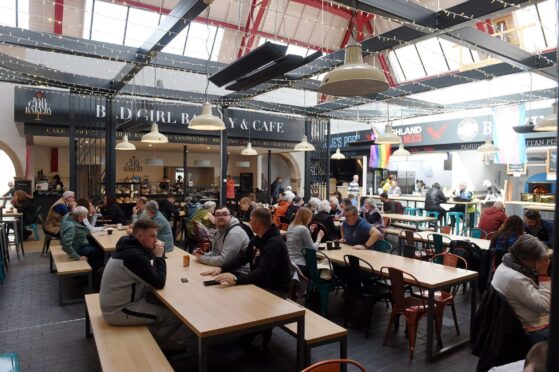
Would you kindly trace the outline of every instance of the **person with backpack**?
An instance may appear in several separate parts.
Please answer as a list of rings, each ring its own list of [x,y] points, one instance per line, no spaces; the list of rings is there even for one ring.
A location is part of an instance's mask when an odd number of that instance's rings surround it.
[[[383,213],[390,213],[403,214],[404,209],[401,203],[389,199],[388,194],[384,192],[380,194],[380,200],[383,204]]]
[[[226,206],[217,207],[214,213],[215,220],[216,232],[212,240],[211,250],[206,253],[199,249],[194,252],[195,257],[200,263],[208,265],[221,267],[229,263],[235,259],[247,248],[251,237],[244,228],[242,223],[236,218],[232,216],[229,210]],[[244,274],[248,273],[248,265],[244,265],[236,270],[238,274],[242,273]]]

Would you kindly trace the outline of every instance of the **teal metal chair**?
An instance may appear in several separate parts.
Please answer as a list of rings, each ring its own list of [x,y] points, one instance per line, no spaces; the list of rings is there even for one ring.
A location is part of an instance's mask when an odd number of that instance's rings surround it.
[[[309,307],[311,296],[314,290],[318,293],[320,301],[320,314],[325,317],[326,317],[328,305],[328,297],[334,286],[334,279],[326,280],[320,278],[320,273],[317,267],[318,260],[317,257],[327,260],[330,271],[333,276],[333,268],[331,263],[327,256],[323,254],[323,253],[311,248],[304,248],[303,252],[308,273],[309,273],[309,283],[307,289],[307,293],[305,301],[305,307]]]
[[[473,238],[481,239],[485,239],[487,237],[487,233],[482,229],[476,228],[470,228],[468,232],[468,235]]]
[[[449,237],[439,234],[435,233],[427,236],[429,246],[427,252],[428,250],[428,258],[442,254],[448,250],[452,241]],[[441,264],[443,259],[439,256],[434,262]]]
[[[447,217],[451,218],[451,221],[453,216],[455,221],[454,224],[453,228],[453,232],[455,235],[459,235],[463,233],[461,229],[461,222],[464,218],[465,213],[461,212],[447,212]]]
[[[0,354],[0,371],[5,372],[19,372],[20,370],[19,361],[16,353],[8,353],[4,354]]]
[[[37,241],[40,240],[38,225],[37,220],[38,220],[41,209],[41,206],[39,206],[35,211],[34,215],[32,219],[33,223],[29,225],[25,225],[24,228],[27,227],[31,228]]]
[[[416,208],[406,207],[404,210],[404,215],[417,215],[417,213],[418,209]]]
[[[374,244],[373,249],[373,250],[385,253],[387,253],[391,254],[392,252],[392,244],[385,240],[379,240]]]
[[[439,216],[439,212],[437,211],[431,211],[423,210],[423,215],[426,217],[433,217],[437,219],[438,221]],[[424,227],[430,227],[428,226],[432,223],[426,223],[425,222]]]

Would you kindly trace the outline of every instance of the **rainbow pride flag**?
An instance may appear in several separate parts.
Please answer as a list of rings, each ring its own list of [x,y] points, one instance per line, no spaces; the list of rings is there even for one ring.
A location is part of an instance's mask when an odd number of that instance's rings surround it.
[[[386,168],[388,164],[391,154],[391,145],[387,144],[381,145],[371,145],[370,151],[369,162],[369,168]],[[377,138],[377,134],[372,129],[371,136],[372,141]]]

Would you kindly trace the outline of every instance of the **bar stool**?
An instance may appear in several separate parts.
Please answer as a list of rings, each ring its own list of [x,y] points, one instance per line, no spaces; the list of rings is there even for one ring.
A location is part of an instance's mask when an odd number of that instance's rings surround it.
[[[4,222],[4,231],[6,235],[7,241],[7,246],[14,244],[16,248],[16,254],[19,261],[20,258],[19,253],[20,247],[22,252],[23,256],[25,256],[20,228],[20,221],[18,217],[3,217],[2,222]],[[13,230],[13,243],[9,240],[10,234],[10,230]]]
[[[462,234],[463,236],[463,231],[460,231],[460,222],[464,217],[465,214],[462,212],[448,212],[447,215],[451,220],[452,222],[452,218],[453,216],[455,221],[454,226],[454,234],[458,235]],[[463,229],[465,226],[465,222],[464,224]]]
[[[417,208],[406,207],[404,210],[404,215],[417,215]]]
[[[439,216],[439,212],[437,211],[431,211],[423,210],[423,212],[422,214],[426,217],[433,217],[437,219],[438,221]],[[430,227],[428,226],[432,223],[428,222],[424,224],[426,225],[424,226]]]

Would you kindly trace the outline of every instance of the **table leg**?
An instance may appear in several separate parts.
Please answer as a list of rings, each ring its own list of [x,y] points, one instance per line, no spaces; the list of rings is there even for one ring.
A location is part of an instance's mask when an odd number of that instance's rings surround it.
[[[431,361],[433,356],[433,346],[434,324],[434,290],[429,289],[428,294],[428,314],[427,323],[426,356],[427,361]]]
[[[198,357],[198,371],[201,372],[206,372],[208,368],[207,363],[207,352],[208,346],[206,340],[202,338],[199,338]]]
[[[463,234],[467,233],[467,232],[469,225],[469,218],[468,207],[469,206],[465,205],[465,210],[464,219],[465,217],[464,225]]]
[[[303,315],[297,322],[297,370],[301,370],[304,369],[305,342],[304,338],[305,334],[305,321]]]
[[[340,341],[340,359],[347,359],[347,337],[343,337]],[[346,372],[347,370],[347,365],[345,364],[343,365],[342,366],[342,372]]]
[[[21,232],[20,239],[21,245],[22,255],[25,256],[24,247],[23,248],[24,236],[24,231],[23,214],[20,218],[20,234]]]

